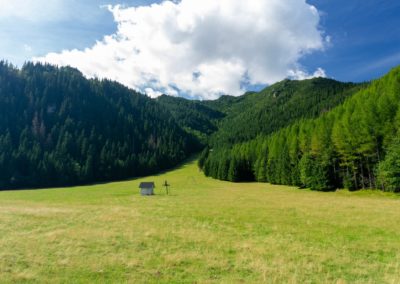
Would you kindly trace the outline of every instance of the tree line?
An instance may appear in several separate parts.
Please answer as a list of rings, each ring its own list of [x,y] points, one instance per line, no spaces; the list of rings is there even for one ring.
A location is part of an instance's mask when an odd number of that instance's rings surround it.
[[[210,147],[204,150],[199,161],[199,165],[204,171],[206,175],[223,180],[238,182],[243,181],[250,181],[269,182],[275,184],[291,185],[325,191],[333,190],[339,188],[347,188],[351,190],[370,188],[396,192],[400,192],[400,113],[399,109],[400,97],[400,66],[382,78],[373,82],[349,98],[342,104],[314,119],[301,119],[284,128],[269,135],[261,135],[247,142],[226,146]]]

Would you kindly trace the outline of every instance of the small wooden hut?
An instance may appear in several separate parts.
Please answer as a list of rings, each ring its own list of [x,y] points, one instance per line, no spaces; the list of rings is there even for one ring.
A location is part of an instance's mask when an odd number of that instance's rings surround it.
[[[147,196],[154,195],[155,182],[141,182],[139,186],[140,190],[142,196]]]

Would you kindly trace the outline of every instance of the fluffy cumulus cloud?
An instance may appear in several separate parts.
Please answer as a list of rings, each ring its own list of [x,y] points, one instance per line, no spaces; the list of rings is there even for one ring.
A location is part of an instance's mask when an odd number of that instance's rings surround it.
[[[78,68],[88,77],[110,78],[154,97],[164,93],[175,96],[183,93],[189,96],[206,99],[214,99],[222,94],[239,95],[243,93],[246,85],[270,84],[287,77],[302,79],[314,76],[325,76],[324,70],[320,69],[310,75],[298,64],[300,57],[317,50],[322,50],[326,42],[325,37],[319,27],[319,13],[315,7],[307,4],[305,0],[184,0],[180,1],[165,1],[159,4],[137,7],[108,6],[118,26],[116,33],[105,37],[93,46],[84,50],[66,50],[59,53],[51,53],[35,60],[61,65],[70,65]]]

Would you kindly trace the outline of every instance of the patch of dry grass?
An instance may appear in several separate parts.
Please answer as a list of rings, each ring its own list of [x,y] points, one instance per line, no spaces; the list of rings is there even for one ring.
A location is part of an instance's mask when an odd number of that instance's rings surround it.
[[[143,283],[354,283],[400,283],[400,200],[397,196],[372,192],[351,193],[344,191],[333,193],[322,193],[264,184],[234,184],[205,178],[198,170],[194,161],[180,168],[162,175],[139,180],[83,187],[49,190],[0,192],[0,282],[52,282],[84,283],[98,281],[105,283],[118,282]],[[166,178],[172,185],[172,195],[167,197],[161,188],[157,188],[158,195],[151,197],[140,197],[137,187],[141,180],[154,180],[159,187]]]

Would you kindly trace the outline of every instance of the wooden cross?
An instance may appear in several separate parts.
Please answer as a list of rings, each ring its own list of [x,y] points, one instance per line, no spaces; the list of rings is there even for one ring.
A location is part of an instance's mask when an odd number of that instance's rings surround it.
[[[169,188],[167,188],[171,185],[169,184],[168,183],[166,179],[163,185],[164,187],[165,185],[166,192],[168,196],[169,194]]]

